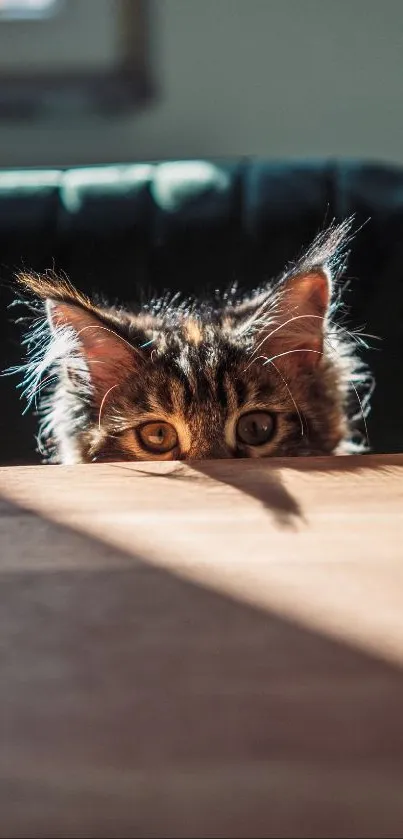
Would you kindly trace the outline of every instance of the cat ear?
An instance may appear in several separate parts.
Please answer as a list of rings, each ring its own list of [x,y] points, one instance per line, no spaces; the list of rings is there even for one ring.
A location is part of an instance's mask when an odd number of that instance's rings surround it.
[[[92,389],[102,397],[106,390],[122,380],[142,355],[122,337],[105,318],[74,303],[47,299],[46,304],[47,319],[54,339],[64,347],[66,367],[73,374],[88,374]]]
[[[49,276],[23,274],[18,277],[19,284],[43,302],[51,335],[51,340],[46,351],[45,364],[47,368],[61,363],[72,380],[89,387],[96,399],[102,399],[106,391],[123,380],[142,359],[142,353],[120,334],[121,322],[111,312],[93,305],[91,301],[68,282]]]
[[[332,287],[332,283],[337,282],[345,270],[352,234],[353,216],[338,224],[334,221],[316,237],[311,246],[285,275],[282,281],[273,292],[271,288],[244,306],[246,329],[252,328],[255,335],[255,357],[264,356],[280,367],[291,368],[313,369],[320,363],[325,347],[324,343],[328,326]]]
[[[268,325],[263,325],[256,335],[256,345],[259,355],[264,355],[278,366],[288,369],[293,368],[314,369],[319,363],[323,353],[328,311],[331,297],[331,284],[330,275],[325,268],[316,268],[311,271],[287,278],[278,291],[278,295]]]

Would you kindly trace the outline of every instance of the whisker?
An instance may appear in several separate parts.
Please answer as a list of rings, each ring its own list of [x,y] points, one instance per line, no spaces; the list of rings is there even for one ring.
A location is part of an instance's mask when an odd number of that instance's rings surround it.
[[[369,444],[369,439],[368,430],[364,408],[356,387],[350,377],[349,384],[354,391],[359,405],[361,417],[364,425],[367,446],[369,447],[370,443]],[[336,348],[331,346],[330,348],[334,355],[337,355],[337,351]]]
[[[296,315],[282,323],[274,329],[263,339],[263,343],[266,341],[270,340],[271,337],[279,331],[291,323],[302,319],[311,318],[319,319],[324,321],[326,317],[312,314],[305,314],[303,315]]]
[[[142,354],[139,349],[132,344],[121,336],[120,334],[109,328],[95,324],[91,324],[84,327],[78,331],[76,333],[78,337],[85,331],[89,329],[97,329],[106,331],[115,337],[119,339],[128,346],[131,350],[135,352],[142,358],[143,358]]]
[[[101,416],[103,407],[107,397],[111,391],[117,387],[118,387],[118,384],[114,384],[106,391],[102,399],[100,406],[98,418],[98,430],[101,431]]]
[[[281,353],[276,355],[269,359],[266,359],[263,365],[264,366],[269,363],[273,364],[273,361],[279,358],[296,353],[304,353],[308,352],[320,355],[324,355],[321,351],[311,350],[313,349],[304,348],[300,349],[298,348]],[[362,403],[357,390],[350,378],[349,383],[354,391],[356,396],[360,407],[360,411],[364,426],[366,436],[367,444],[369,447],[369,438],[368,431],[365,414]]]
[[[305,353],[307,352],[317,354],[322,356],[324,351],[319,351],[306,348],[297,348],[291,350],[285,351],[281,353],[277,354],[269,359],[266,359],[263,366],[279,358],[295,353]]]
[[[301,428],[301,436],[304,436],[304,427],[302,417],[297,404],[293,396],[290,388],[287,382],[276,365],[275,365],[273,360],[269,359],[265,356],[259,356],[253,359],[242,372],[246,372],[253,362],[254,363],[260,359],[264,360],[264,366],[268,363],[272,364],[275,369],[281,378],[287,390],[296,410],[300,422]]]
[[[263,338],[259,344],[254,348],[253,355],[260,349],[265,342],[270,340],[272,336],[288,325],[294,322],[302,319],[311,318],[318,319],[323,321],[327,318],[323,316],[312,314],[307,314],[303,315],[295,315],[279,325]],[[365,338],[370,338],[376,340],[381,340],[378,336],[357,331],[356,332],[352,332],[345,327],[338,324],[333,332],[329,332],[326,334],[336,334],[341,331],[346,333],[356,344],[367,348],[366,342],[361,339]]]
[[[358,402],[360,407],[360,411],[364,426],[367,445],[369,448],[369,438],[367,424],[362,402],[359,395],[357,390],[354,384],[350,380],[350,384],[354,391]]]
[[[367,348],[366,344],[361,338],[363,337],[361,333],[357,333],[351,332],[344,327],[339,327],[333,330],[327,331],[324,337],[325,343],[329,337],[337,337],[340,331],[341,330],[345,331],[349,337],[357,346]]]
[[[25,394],[27,399],[28,398],[30,402],[46,385],[46,384],[53,380],[56,381],[58,377],[53,373],[44,378],[39,380],[37,384]],[[37,407],[36,401],[34,406]]]
[[[282,380],[293,403],[298,416],[301,428],[301,436],[303,437],[305,432],[304,431],[304,426],[301,413],[291,391],[290,387],[280,371],[273,361],[270,362]]]
[[[275,295],[268,293],[266,298],[262,304],[257,309],[241,326],[236,329],[236,332],[241,335],[248,331],[251,326],[258,327],[260,321],[264,326],[263,316],[269,308],[273,320],[279,306],[280,294]]]

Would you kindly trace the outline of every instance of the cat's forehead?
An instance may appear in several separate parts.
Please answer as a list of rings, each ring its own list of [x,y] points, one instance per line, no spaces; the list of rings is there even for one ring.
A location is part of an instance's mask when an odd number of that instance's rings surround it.
[[[191,317],[187,317],[182,326],[183,339],[191,345],[195,347],[199,346],[207,338],[214,338],[214,332],[210,329],[211,335],[206,334],[208,331],[199,318]]]
[[[163,346],[166,345],[173,348],[179,348],[185,345],[193,347],[199,347],[207,343],[211,344],[216,343],[220,336],[220,331],[214,323],[207,322],[196,316],[189,316],[174,319],[164,320],[156,325],[154,335],[157,343]]]
[[[247,343],[241,339],[237,339],[232,330],[225,324],[216,320],[202,318],[196,315],[188,316],[154,322],[153,328],[149,329],[147,333],[150,348],[154,348],[154,355],[171,362],[182,360],[188,364],[215,367],[224,357],[230,366],[246,357]]]
[[[273,395],[273,387],[268,372],[250,362],[249,356],[238,348],[234,347],[224,339],[216,336],[216,340],[174,341],[158,354],[153,355],[149,365],[147,378],[141,380],[141,386],[154,413],[163,410],[166,414],[173,413],[189,418],[196,415],[200,418],[207,415],[211,417],[227,416],[238,411],[246,405],[265,405],[268,397]]]
[[[272,368],[263,364],[256,356],[244,335],[240,335],[224,322],[192,315],[154,322],[144,339],[146,364],[142,376],[135,375],[133,383],[134,391],[131,402],[135,407],[141,405],[141,415],[143,419],[147,412],[168,419],[173,416],[197,423],[218,422],[243,410],[288,404],[288,392],[284,387],[278,388],[278,380],[274,381]]]

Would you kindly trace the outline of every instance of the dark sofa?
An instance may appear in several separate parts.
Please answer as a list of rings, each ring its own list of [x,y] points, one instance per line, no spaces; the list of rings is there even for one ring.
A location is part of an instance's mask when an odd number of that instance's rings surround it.
[[[313,163],[276,163],[254,160],[224,162],[171,162],[57,170],[0,171],[0,310],[1,340],[0,369],[19,363],[19,329],[11,322],[16,313],[6,309],[11,299],[10,278],[22,267],[39,271],[52,267],[65,272],[82,290],[101,289],[114,300],[131,301],[141,289],[146,293],[167,288],[184,292],[222,288],[237,280],[242,288],[249,288],[276,274],[307,245],[328,218],[341,220],[354,212],[357,228],[364,224],[354,241],[348,271],[351,282],[345,301],[350,311],[349,322],[383,338],[366,356],[377,380],[368,426],[371,448],[378,452],[403,451],[403,170],[392,166],[329,161]],[[32,415],[23,416],[14,378],[0,378],[0,463],[37,462],[34,439],[35,421]]]

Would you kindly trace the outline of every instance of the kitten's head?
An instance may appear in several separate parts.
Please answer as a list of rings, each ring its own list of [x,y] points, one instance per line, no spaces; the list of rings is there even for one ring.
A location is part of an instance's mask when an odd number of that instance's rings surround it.
[[[31,402],[40,393],[41,428],[40,445],[47,460],[68,463],[114,460],[153,460],[316,455],[349,450],[354,424],[350,412],[350,394],[365,378],[350,342],[332,320],[332,286],[341,268],[340,251],[349,229],[347,224],[332,228],[318,238],[304,257],[287,271],[278,282],[246,300],[211,305],[192,303],[182,304],[161,300],[137,311],[113,308],[91,301],[64,280],[25,274],[18,279],[40,304],[40,319],[27,338],[26,394]]]

